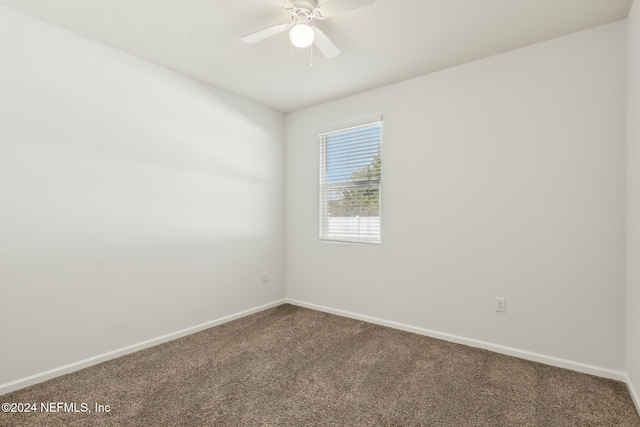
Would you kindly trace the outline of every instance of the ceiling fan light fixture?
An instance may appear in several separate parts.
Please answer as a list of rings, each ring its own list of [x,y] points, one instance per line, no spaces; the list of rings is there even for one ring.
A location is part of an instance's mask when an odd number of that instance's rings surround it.
[[[289,33],[290,39],[293,46],[300,48],[304,48],[308,47],[313,43],[315,35],[313,28],[312,28],[306,24],[297,24],[292,27]]]
[[[374,3],[376,0],[323,0],[322,4],[318,5],[319,0],[291,0],[292,6],[281,8],[288,13],[291,20],[290,23],[280,23],[240,38],[245,43],[252,44],[284,32],[289,31],[290,42],[297,48],[307,48],[313,44],[327,58],[333,58],[341,54],[340,50],[320,28],[310,26],[309,23],[315,20],[321,21],[341,13],[360,8]]]

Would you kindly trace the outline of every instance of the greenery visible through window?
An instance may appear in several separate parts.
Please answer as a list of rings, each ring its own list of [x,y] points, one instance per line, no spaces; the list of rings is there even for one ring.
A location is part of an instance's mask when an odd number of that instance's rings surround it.
[[[380,221],[381,207],[380,195],[381,185],[381,121],[366,125],[328,133],[320,135],[320,239],[367,243],[380,243],[381,239]]]

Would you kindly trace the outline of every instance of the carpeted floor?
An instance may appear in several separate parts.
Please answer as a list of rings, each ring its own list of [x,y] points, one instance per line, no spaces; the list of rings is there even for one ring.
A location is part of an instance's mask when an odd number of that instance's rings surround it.
[[[95,403],[111,406],[110,413],[41,413],[39,406],[37,413],[0,413],[0,425],[120,425],[143,426],[185,425],[204,426],[544,426],[640,426],[640,422],[625,384],[362,322],[289,305],[283,305],[174,341],[110,361],[0,397],[1,402],[65,402],[86,403],[93,412]]]

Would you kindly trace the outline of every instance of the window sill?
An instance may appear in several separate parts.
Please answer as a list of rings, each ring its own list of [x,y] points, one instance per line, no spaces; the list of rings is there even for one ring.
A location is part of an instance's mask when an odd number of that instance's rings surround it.
[[[380,241],[359,241],[347,240],[327,239],[321,238],[319,239],[321,243],[336,244],[343,244],[364,245],[380,245],[383,243]]]

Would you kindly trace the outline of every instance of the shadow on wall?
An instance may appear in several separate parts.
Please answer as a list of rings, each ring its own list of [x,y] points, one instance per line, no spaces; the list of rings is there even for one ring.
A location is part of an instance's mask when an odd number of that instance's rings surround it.
[[[2,339],[0,384],[280,299],[282,295],[283,239],[283,115],[204,85],[183,76],[0,6],[0,196],[0,324],[17,326]],[[269,266],[271,287],[260,284],[260,272]]]

